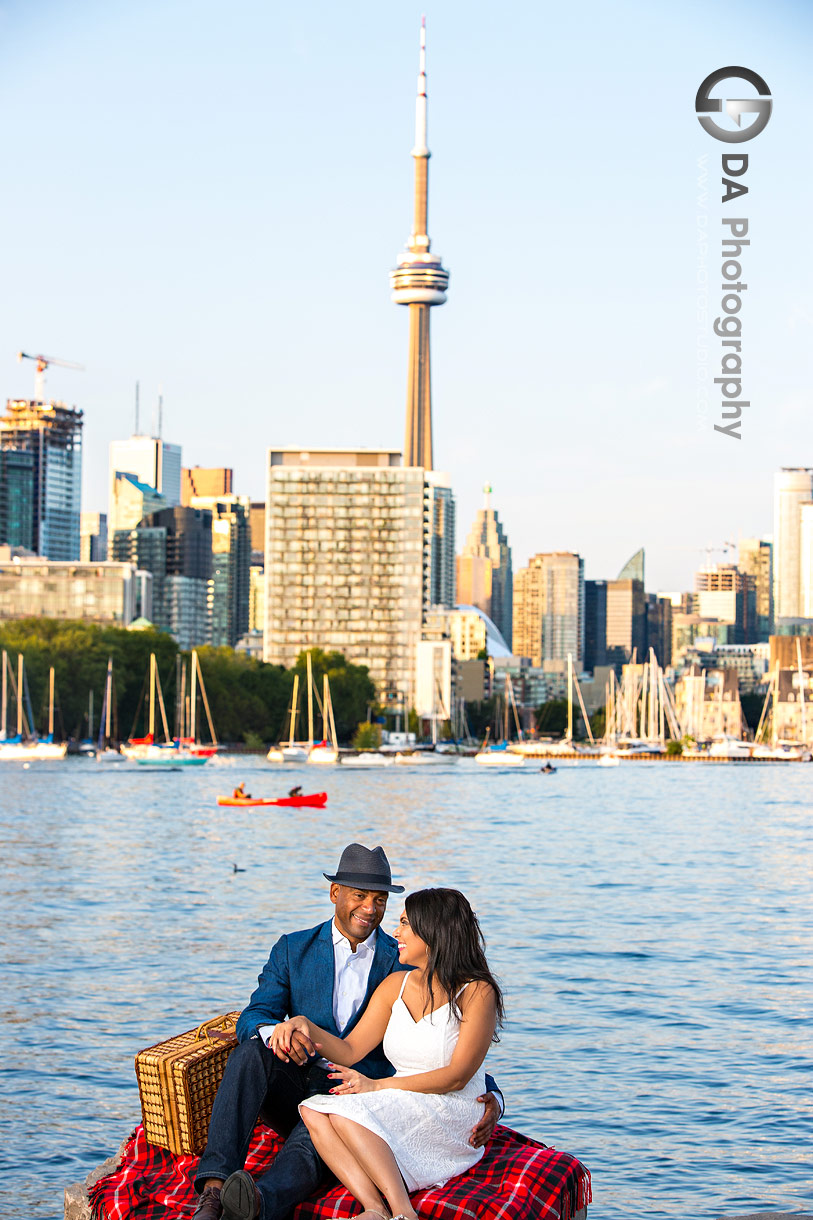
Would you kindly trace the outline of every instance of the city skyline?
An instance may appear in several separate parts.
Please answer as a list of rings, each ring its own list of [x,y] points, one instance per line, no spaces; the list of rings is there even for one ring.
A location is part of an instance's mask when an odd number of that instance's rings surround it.
[[[496,23],[478,9],[454,4],[427,13],[432,69],[433,222],[455,275],[455,294],[436,320],[433,384],[436,466],[449,472],[457,500],[458,550],[489,481],[519,568],[536,552],[566,549],[583,555],[588,578],[612,578],[631,551],[646,547],[649,589],[688,588],[707,547],[772,532],[773,471],[813,461],[807,402],[810,372],[805,226],[813,184],[789,117],[807,112],[812,93],[805,71],[812,15],[796,3],[740,11],[735,33],[723,13],[690,3],[677,12],[628,2],[610,13],[591,3],[574,16],[510,6]],[[403,316],[389,305],[385,277],[405,224],[419,10],[392,12],[361,5],[352,21],[317,3],[304,16],[241,4],[227,22],[213,8],[143,6],[54,5],[45,31],[21,5],[4,13],[6,110],[19,112],[1,138],[15,178],[43,188],[8,193],[0,206],[16,247],[4,252],[9,293],[0,313],[9,348],[0,353],[4,397],[31,397],[32,370],[14,361],[19,347],[83,364],[86,370],[48,369],[46,393],[84,411],[84,510],[105,510],[108,444],[133,431],[135,382],[140,380],[142,422],[164,397],[164,439],[182,445],[187,464],[234,466],[236,491],[262,499],[264,449],[289,443],[401,445],[405,372]],[[695,429],[696,202],[698,158],[709,158],[709,216],[715,220],[717,145],[696,124],[693,95],[707,72],[727,63],[747,64],[769,81],[776,113],[750,151],[748,210],[751,223],[743,378],[753,403],[741,444]],[[24,82],[35,68],[42,87],[33,95]]]

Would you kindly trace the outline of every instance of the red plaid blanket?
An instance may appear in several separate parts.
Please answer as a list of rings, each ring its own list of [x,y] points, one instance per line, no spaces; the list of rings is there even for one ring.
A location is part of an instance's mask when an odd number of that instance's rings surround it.
[[[430,1220],[569,1220],[592,1200],[589,1171],[574,1157],[543,1145],[498,1125],[482,1159],[471,1170],[449,1181],[446,1186],[416,1192],[411,1198],[420,1217]],[[147,1143],[142,1126],[138,1126],[125,1147],[120,1165],[112,1174],[99,1180],[89,1191],[93,1220],[187,1220],[197,1205],[192,1180],[198,1157],[175,1155]],[[296,1209],[295,1220],[348,1220],[359,1211],[359,1204],[344,1187],[337,1186],[308,1199]],[[253,1136],[246,1167],[253,1176],[260,1176],[279,1150],[280,1141],[271,1129],[259,1124]]]

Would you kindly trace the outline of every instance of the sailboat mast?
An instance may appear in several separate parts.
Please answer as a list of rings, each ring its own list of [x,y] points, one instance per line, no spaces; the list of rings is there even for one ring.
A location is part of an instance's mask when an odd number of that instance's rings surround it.
[[[328,673],[324,672],[323,678],[322,717],[322,734],[324,739],[332,744],[330,724],[329,693]]]
[[[22,705],[23,683],[23,655],[19,652],[18,657],[17,701],[17,736],[22,738],[23,728],[23,710]]]
[[[7,673],[8,661],[7,652],[3,649],[2,656],[2,696],[2,705],[0,708],[0,740],[4,741],[7,736]]]
[[[49,738],[52,739],[54,730],[54,700],[55,670],[51,665],[49,675],[49,713],[48,730]]]
[[[105,720],[105,739],[108,744],[110,740],[111,730],[112,681],[112,656],[108,661],[105,700],[106,705]]]
[[[156,663],[155,654],[151,652],[150,661],[150,688],[149,711],[149,723],[148,732],[151,745],[155,740],[155,681]]]
[[[295,731],[295,719],[298,700],[299,674],[295,672],[290,716],[289,739],[289,746],[293,748]]]
[[[799,692],[801,719],[801,739],[804,744],[806,741],[806,715],[804,689],[804,673],[802,663],[801,650],[799,637],[797,636],[796,641],[797,661],[799,685]]]
[[[572,742],[573,736],[573,667],[572,654],[568,652],[567,661],[568,689],[568,707],[567,730],[567,740]]]
[[[306,655],[307,673],[307,696],[308,718],[308,748],[312,747],[314,738],[313,727],[313,687],[312,668],[311,653],[309,650]]]
[[[190,693],[190,716],[189,735],[193,743],[197,740],[196,733],[197,678],[198,659],[196,650],[192,650],[191,658]]]

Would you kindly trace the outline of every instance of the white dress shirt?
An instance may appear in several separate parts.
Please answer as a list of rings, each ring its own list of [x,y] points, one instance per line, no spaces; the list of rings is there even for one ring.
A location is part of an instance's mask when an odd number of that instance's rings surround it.
[[[376,946],[377,928],[366,939],[358,944],[355,953],[347,939],[338,928],[334,919],[332,927],[334,970],[332,1009],[335,1023],[340,1036],[362,1005],[366,994]],[[260,1036],[266,1044],[276,1026],[266,1025],[259,1028]],[[325,1060],[318,1060],[324,1066]]]
[[[338,928],[334,918],[332,929],[334,960],[333,1014],[336,1025],[341,1035],[361,1006],[366,994],[376,946],[377,930],[376,928],[365,941],[359,942],[354,953],[348,940]]]

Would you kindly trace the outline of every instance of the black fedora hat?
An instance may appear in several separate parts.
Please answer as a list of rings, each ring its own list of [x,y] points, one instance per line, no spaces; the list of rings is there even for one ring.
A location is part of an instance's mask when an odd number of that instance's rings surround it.
[[[391,874],[390,866],[382,847],[378,846],[371,850],[357,843],[353,843],[346,847],[342,853],[336,875],[322,874],[331,882],[364,890],[385,891],[391,893],[403,893],[405,887],[393,884]]]

